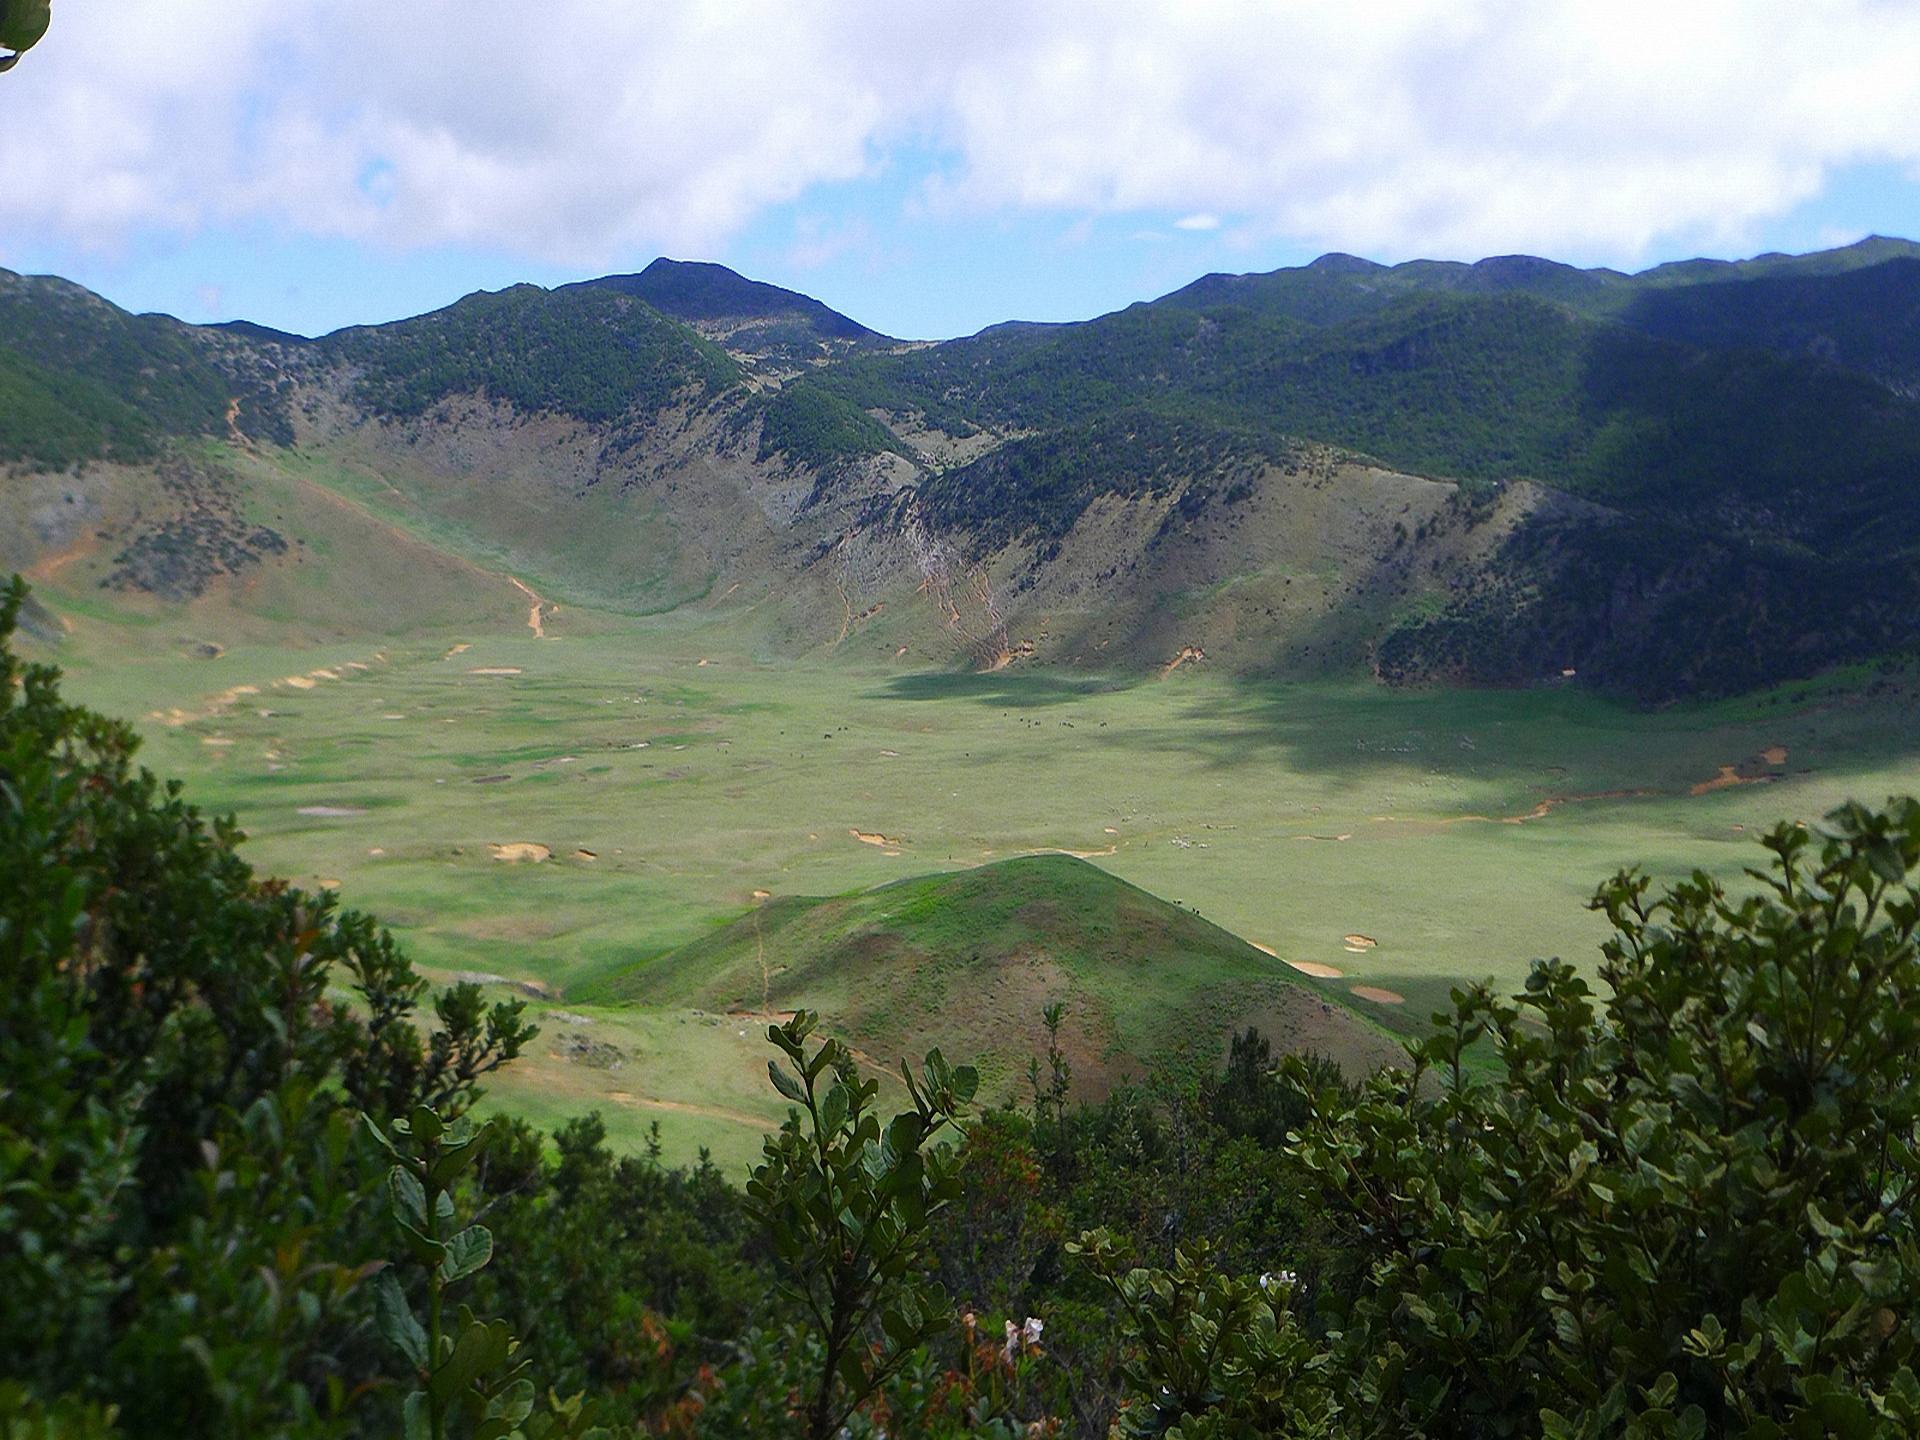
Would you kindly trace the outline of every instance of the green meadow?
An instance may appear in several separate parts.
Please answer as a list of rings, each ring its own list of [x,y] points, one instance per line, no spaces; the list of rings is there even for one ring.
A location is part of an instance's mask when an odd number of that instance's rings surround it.
[[[1517,983],[1535,956],[1593,960],[1604,928],[1584,905],[1599,880],[1628,864],[1671,877],[1697,866],[1730,877],[1755,860],[1754,832],[1779,819],[1812,820],[1844,799],[1920,790],[1920,724],[1912,675],[1856,674],[1730,702],[1640,713],[1570,687],[1521,691],[1390,691],[1367,683],[1260,684],[1186,667],[1166,677],[933,672],[864,661],[770,659],[725,618],[640,620],[566,609],[539,639],[511,616],[299,650],[245,642],[200,659],[173,620],[141,623],[54,597],[74,631],[58,652],[72,697],[138,723],[150,767],[179,776],[204,808],[238,815],[256,868],[340,893],[390,924],[435,976],[473,975],[526,994],[545,1027],[532,1056],[495,1087],[493,1102],[545,1121],[599,1107],[622,1142],[637,1145],[655,1122],[671,1156],[705,1144],[730,1168],[743,1163],[782,1111],[765,1082],[762,1025],[687,971],[703,940],[774,901],[831,896],[1039,852],[1065,851],[1266,951],[1272,979],[1299,980],[1389,1031],[1419,1024],[1463,978]],[[1234,967],[1186,972],[1209,995],[1262,982]],[[964,990],[946,993],[957,1038],[980,1035]],[[1194,1013],[1155,990],[1170,1031]],[[858,994],[860,977],[844,974],[825,994]],[[1312,980],[1283,961],[1339,973]]]

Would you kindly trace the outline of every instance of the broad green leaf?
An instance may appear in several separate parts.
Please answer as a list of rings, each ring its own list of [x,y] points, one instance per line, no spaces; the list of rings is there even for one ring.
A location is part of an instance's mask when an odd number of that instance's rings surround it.
[[[445,1258],[440,1264],[439,1273],[443,1281],[451,1283],[471,1275],[486,1265],[491,1258],[493,1245],[491,1233],[485,1226],[474,1225],[456,1234],[447,1242]]]
[[[425,1391],[412,1391],[403,1402],[403,1440],[432,1440],[432,1431],[430,1411],[430,1398]]]
[[[775,1061],[769,1060],[768,1069],[771,1081],[780,1094],[798,1104],[804,1104],[806,1099],[805,1092],[799,1081],[791,1076]]]
[[[388,1185],[392,1210],[396,1219],[402,1223],[423,1231],[427,1228],[427,1209],[425,1192],[419,1178],[406,1168],[395,1165],[388,1172]]]
[[[427,1365],[428,1335],[411,1311],[398,1280],[392,1270],[383,1272],[376,1283],[374,1296],[376,1329],[382,1339],[399,1351],[415,1369],[424,1369]]]

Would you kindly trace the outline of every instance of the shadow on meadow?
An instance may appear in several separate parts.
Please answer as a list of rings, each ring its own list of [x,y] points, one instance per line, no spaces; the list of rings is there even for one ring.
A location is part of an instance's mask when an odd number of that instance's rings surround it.
[[[865,698],[880,700],[933,701],[968,700],[1005,708],[1043,708],[1126,691],[1141,683],[1137,677],[1079,676],[1063,673],[957,672],[919,672],[890,678],[880,689],[868,692]]]

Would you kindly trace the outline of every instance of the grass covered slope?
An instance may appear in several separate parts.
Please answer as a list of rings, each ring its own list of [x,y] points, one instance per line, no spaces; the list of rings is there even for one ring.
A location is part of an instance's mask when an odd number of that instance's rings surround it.
[[[1181,906],[1151,895],[1072,854],[1028,855],[956,872],[919,876],[834,898],[791,896],[772,899],[714,933],[637,967],[607,984],[609,993],[760,1015],[810,1008],[873,1056],[917,1055],[934,1045],[979,1058],[990,1090],[1006,1093],[1019,1082],[1028,1058],[1046,1049],[1042,1009],[1056,1000],[1067,1005],[1062,1039],[1079,1083],[1094,1094],[1155,1060],[1216,1062],[1233,1028],[1254,1022],[1284,1051],[1313,1049],[1359,1074],[1398,1055],[1386,1033],[1320,993],[1289,966]]]

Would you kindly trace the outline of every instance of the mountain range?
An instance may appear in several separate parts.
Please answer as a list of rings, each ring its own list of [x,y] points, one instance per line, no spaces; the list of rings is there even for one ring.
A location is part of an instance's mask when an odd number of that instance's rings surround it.
[[[1209,275],[1169,295],[1079,324],[1006,324],[941,344],[893,340],[805,296],[708,264],[661,260],[634,275],[475,294],[430,315],[308,339],[244,323],[205,327],[124,311],[69,281],[0,273],[0,567],[26,570],[49,591],[321,634],[431,622],[462,611],[421,579],[431,568],[504,571],[572,609],[731,615],[771,651],[841,648],[880,659],[1128,670],[1195,662],[1247,675],[1370,673],[1392,683],[1591,684],[1647,703],[1729,692],[1910,651],[1920,639],[1920,244],[1877,238],[1819,254],[1665,265],[1633,276],[1521,256],[1384,266],[1343,254],[1260,275]]]

